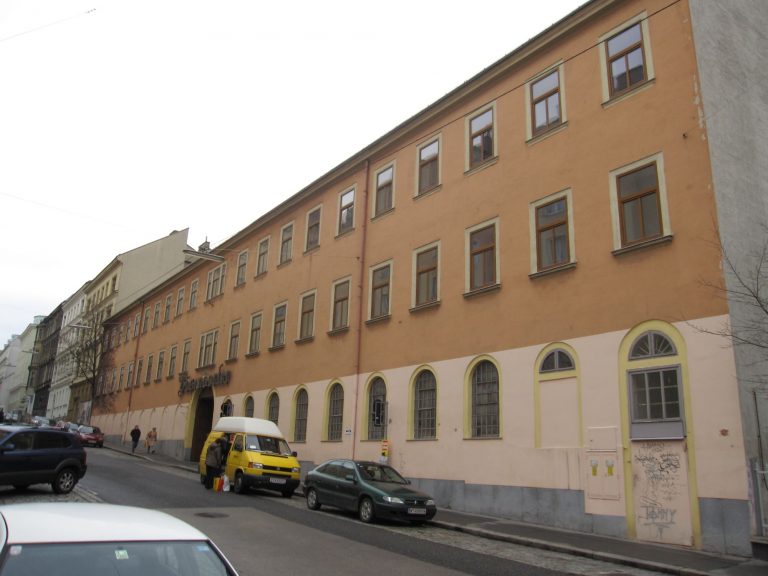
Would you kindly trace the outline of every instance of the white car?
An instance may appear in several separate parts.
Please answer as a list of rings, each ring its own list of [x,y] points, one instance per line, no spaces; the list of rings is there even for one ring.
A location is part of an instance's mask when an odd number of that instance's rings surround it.
[[[84,576],[238,576],[235,570],[214,543],[201,532],[185,522],[162,512],[135,507],[90,503],[34,503],[0,506],[0,576],[76,575]]]

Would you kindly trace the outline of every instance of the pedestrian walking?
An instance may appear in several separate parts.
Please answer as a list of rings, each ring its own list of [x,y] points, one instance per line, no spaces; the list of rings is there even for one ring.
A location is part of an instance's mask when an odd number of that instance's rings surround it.
[[[138,425],[135,425],[133,429],[131,430],[130,434],[132,442],[132,453],[134,453],[139,443],[141,435],[141,431]]]
[[[213,486],[214,478],[218,477],[221,473],[222,459],[222,444],[219,438],[210,443],[206,453],[205,463],[206,467],[205,485],[206,489],[211,489]]]
[[[153,427],[152,430],[147,433],[145,443],[146,441],[147,453],[154,453],[155,449],[154,447],[157,441],[157,434],[156,427]]]

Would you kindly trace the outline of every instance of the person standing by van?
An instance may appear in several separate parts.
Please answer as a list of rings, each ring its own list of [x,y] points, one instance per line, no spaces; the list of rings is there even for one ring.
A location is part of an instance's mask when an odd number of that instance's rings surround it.
[[[220,438],[210,443],[206,453],[205,464],[206,468],[205,485],[206,489],[212,489],[214,478],[218,477],[221,473],[222,461],[222,443]]]

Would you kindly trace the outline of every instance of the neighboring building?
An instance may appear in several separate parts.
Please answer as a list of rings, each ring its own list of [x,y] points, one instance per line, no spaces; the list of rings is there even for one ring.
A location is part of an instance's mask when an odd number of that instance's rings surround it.
[[[70,387],[74,379],[76,365],[71,351],[73,347],[77,346],[86,307],[86,299],[85,290],[90,282],[86,282],[83,286],[62,304],[63,319],[55,362],[51,388],[46,414],[48,418],[55,421],[72,419],[68,413],[70,396]]]
[[[17,367],[18,358],[21,348],[21,340],[19,334],[13,334],[0,353],[0,408],[3,412],[3,418],[5,415],[5,411],[8,407],[11,383]]]
[[[114,440],[124,439],[133,424],[158,428],[162,451],[195,461],[214,421],[222,414],[266,417],[278,423],[307,467],[332,457],[380,458],[383,454],[444,507],[617,537],[688,546],[720,553],[749,555],[751,538],[763,529],[750,466],[760,458],[753,404],[743,379],[746,358],[712,334],[733,319],[729,304],[712,289],[726,285],[718,243],[743,237],[766,238],[765,164],[766,73],[757,60],[765,51],[766,10],[760,1],[721,4],[713,1],[592,0],[376,141],[166,281],[139,294],[109,319],[119,337],[110,339],[112,365],[105,370],[99,392],[106,400],[93,419]],[[722,86],[736,62],[743,73],[733,91]]]
[[[183,251],[190,248],[187,243],[188,229],[180,231],[175,230],[167,236],[118,255],[93,279],[83,287],[84,307],[78,311],[77,320],[71,320],[67,329],[73,331],[71,335],[81,348],[89,345],[97,347],[96,354],[100,357],[101,343],[106,340],[114,340],[125,335],[118,332],[118,327],[107,320],[143,293],[162,283],[182,270],[189,260]],[[89,422],[92,408],[91,387],[98,368],[74,364],[66,413],[68,421]]]
[[[46,416],[48,401],[52,385],[54,368],[58,346],[60,329],[63,317],[61,303],[55,310],[41,321],[38,327],[29,370],[28,391],[34,394],[32,409],[32,416]]]
[[[7,420],[20,421],[31,412],[31,390],[28,395],[29,368],[36,339],[37,327],[43,320],[43,316],[37,316],[25,329],[21,335],[13,335],[0,355],[0,405],[4,410],[4,415]]]

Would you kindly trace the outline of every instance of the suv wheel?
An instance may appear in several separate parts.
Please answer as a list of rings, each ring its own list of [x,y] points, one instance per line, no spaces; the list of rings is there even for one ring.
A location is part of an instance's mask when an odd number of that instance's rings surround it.
[[[57,474],[55,479],[52,484],[53,491],[58,494],[67,494],[71,492],[77,482],[77,475],[75,469],[71,468],[64,468]]]

